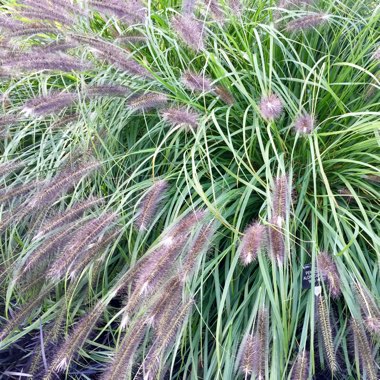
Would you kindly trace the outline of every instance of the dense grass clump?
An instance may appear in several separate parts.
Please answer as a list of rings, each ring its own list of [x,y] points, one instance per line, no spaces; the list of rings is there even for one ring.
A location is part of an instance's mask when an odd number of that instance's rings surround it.
[[[1,43],[0,60],[1,87],[0,146],[0,290],[0,371],[4,378],[65,379],[319,379],[378,379],[380,334],[380,186],[380,7],[365,0],[210,0],[206,1],[84,0],[3,0],[0,18]]]

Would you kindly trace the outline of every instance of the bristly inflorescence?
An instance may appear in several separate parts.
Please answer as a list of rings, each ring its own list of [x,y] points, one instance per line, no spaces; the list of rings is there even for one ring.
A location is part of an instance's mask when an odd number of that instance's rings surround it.
[[[194,303],[194,299],[190,299],[190,300],[183,304],[178,308],[170,321],[170,324],[167,324],[167,328],[162,330],[158,332],[156,336],[152,346],[148,353],[148,354],[143,363],[142,368],[143,366],[144,379],[155,380],[159,369],[161,356],[173,342],[175,339],[177,334],[182,327],[188,316]]]
[[[291,376],[291,380],[308,380],[309,376],[310,367],[309,360],[309,354],[310,353],[305,350],[301,350],[298,354],[292,370]]]
[[[195,9],[196,1],[197,0],[183,0],[182,5],[182,14],[185,15],[192,15]]]
[[[187,88],[192,91],[197,92],[203,93],[204,92],[209,92],[213,90],[213,86],[212,85],[211,80],[204,75],[193,72],[189,70],[186,70],[182,75],[182,82],[186,88]]]
[[[207,9],[211,14],[213,18],[221,24],[223,25],[225,21],[226,18],[220,4],[218,0],[205,0],[205,6]]]
[[[199,123],[199,115],[197,112],[188,109],[184,107],[173,107],[165,109],[161,113],[164,120],[173,127],[183,127],[186,131],[193,130],[197,130]]]
[[[313,14],[309,14],[305,16],[302,16],[298,18],[287,23],[286,28],[287,31],[291,32],[295,32],[306,31],[311,29],[316,28],[322,25],[328,21],[330,17],[328,14],[324,13],[317,13]]]
[[[241,373],[245,376],[251,375],[253,373],[254,367],[255,340],[254,336],[251,334],[247,334],[243,339],[239,351],[240,365],[239,365]]]
[[[75,233],[65,247],[64,251],[54,262],[49,269],[48,273],[48,277],[58,279],[65,273],[73,268],[73,264],[81,257],[91,243],[95,241],[105,229],[114,224],[117,219],[117,214],[113,213],[105,213],[105,214],[88,222]]]
[[[291,183],[287,175],[283,174],[285,175],[280,175],[275,178],[272,193],[272,219],[277,226],[281,227],[288,216],[290,212],[290,203],[291,199],[290,195],[291,191]]]
[[[325,297],[321,294],[317,296],[317,306],[318,324],[322,338],[323,345],[325,353],[327,363],[329,368],[332,373],[336,373],[338,370],[338,363],[335,350],[333,335],[333,331],[331,326],[330,313]]]
[[[240,255],[240,259],[241,263],[245,266],[251,263],[256,259],[258,254],[263,248],[267,237],[266,234],[266,227],[259,222],[255,222],[247,227],[244,232],[244,235],[242,239],[239,247]]]
[[[360,360],[360,364],[363,374],[366,373],[369,380],[377,380],[378,378],[377,374],[378,374],[377,364],[376,364],[373,353],[373,348],[369,341],[366,333],[364,327],[361,322],[353,318],[351,320],[351,328],[353,332],[353,336],[354,340],[356,354],[358,355]]]
[[[127,1],[117,0],[113,0],[105,2],[104,1],[90,0],[89,3],[91,7],[100,12],[111,16],[115,16],[121,21],[126,22],[130,24],[141,23],[145,21],[146,11],[144,6],[142,2],[138,0],[131,0]]]
[[[56,113],[73,104],[78,101],[79,97],[77,93],[65,92],[54,92],[50,94],[45,96],[41,96],[30,100],[25,103],[22,110],[22,113],[29,117],[37,117],[44,116]]]
[[[13,159],[15,160],[8,161],[0,164],[0,178],[3,177],[4,177],[12,173],[13,173],[23,167],[26,166],[26,162],[17,159]]]
[[[341,294],[341,283],[338,272],[336,264],[327,252],[321,252],[317,257],[317,266],[320,273],[323,279],[327,281],[330,293],[333,298],[338,298]]]
[[[295,131],[302,135],[307,135],[311,134],[314,130],[315,129],[316,121],[314,116],[310,114],[305,113],[298,116],[294,124],[294,127]]]
[[[132,364],[133,359],[140,344],[146,333],[147,325],[146,321],[142,320],[136,320],[130,328],[126,334],[121,342],[120,346],[114,357],[112,362],[108,369],[102,374],[101,380],[115,380],[119,378],[126,378]]]
[[[62,372],[67,368],[72,358],[85,343],[85,342],[107,305],[103,301],[99,301],[91,311],[81,319],[70,334],[58,349],[58,350],[49,368],[45,374],[44,380],[49,380],[55,378],[54,374]]]
[[[269,319],[269,314],[267,308],[263,308],[258,311],[255,332],[253,336],[252,345],[253,372],[259,380],[265,378],[268,351],[269,337],[268,333]]]
[[[168,96],[163,93],[146,93],[148,94],[136,95],[129,99],[127,104],[130,109],[136,111],[140,110],[144,111],[165,106],[168,101]]]
[[[365,322],[365,326],[368,331],[372,334],[380,336],[380,305],[378,305],[368,289],[363,285],[358,282],[355,282],[355,289],[356,297],[361,307],[362,315]]]
[[[314,0],[280,0],[278,3],[278,7],[281,8],[286,9],[290,9],[294,7],[298,7],[310,5],[314,3],[316,1]]]
[[[35,240],[47,234],[52,231],[60,228],[82,217],[87,210],[103,203],[105,201],[101,198],[91,197],[84,201],[75,203],[72,207],[50,218],[39,228],[38,233],[35,237]]]
[[[229,2],[228,3],[231,10],[235,16],[241,16],[244,8],[241,0],[229,0]]]
[[[70,39],[89,48],[99,60],[105,61],[121,71],[146,79],[152,79],[152,74],[144,67],[137,62],[130,56],[129,51],[109,42],[99,38],[73,34],[70,35]]]
[[[194,16],[184,15],[177,15],[172,18],[171,23],[174,30],[185,44],[190,48],[196,51],[204,49],[204,40],[206,32],[203,23],[195,18]]]
[[[50,205],[60,197],[64,193],[71,189],[80,181],[87,176],[101,167],[101,164],[96,160],[89,157],[89,161],[84,163],[79,163],[77,166],[65,168],[60,172],[50,181],[31,199],[29,201],[26,206],[30,210],[39,209],[45,206]]]
[[[53,22],[57,22],[65,26],[71,26],[74,24],[76,16],[84,16],[85,14],[83,10],[78,6],[77,6],[70,1],[62,0],[54,1],[54,2],[47,0],[22,0],[21,6],[19,10],[20,15],[24,17],[32,20],[44,22],[48,21]]]
[[[151,224],[166,193],[168,186],[168,182],[164,180],[160,180],[155,182],[149,190],[147,194],[141,199],[138,209],[138,214],[135,223],[137,227],[140,231],[144,231],[148,229]]]
[[[275,94],[271,94],[267,96],[263,96],[260,101],[259,106],[260,111],[263,118],[267,120],[272,121],[277,119],[282,115],[284,106],[283,107],[283,103],[279,97]]]
[[[94,67],[89,63],[83,62],[79,59],[60,53],[59,54],[40,52],[39,50],[17,55],[6,60],[3,60],[1,66],[2,73],[12,74],[12,76],[18,75],[24,72],[48,70],[69,72],[74,71],[85,71],[90,70]]]

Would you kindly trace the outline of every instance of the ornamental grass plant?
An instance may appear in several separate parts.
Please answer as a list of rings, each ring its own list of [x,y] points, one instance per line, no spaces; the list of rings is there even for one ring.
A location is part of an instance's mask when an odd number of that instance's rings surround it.
[[[262,379],[362,379],[380,379],[380,216],[380,6],[366,0],[161,0],[2,0],[0,7],[0,379],[136,379]]]

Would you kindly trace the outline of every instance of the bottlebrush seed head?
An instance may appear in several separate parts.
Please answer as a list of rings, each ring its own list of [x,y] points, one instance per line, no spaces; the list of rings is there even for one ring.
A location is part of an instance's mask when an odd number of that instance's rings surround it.
[[[132,1],[128,2],[117,0],[112,0],[107,2],[99,1],[90,1],[89,4],[90,6],[98,11],[111,16],[115,16],[122,21],[129,23],[143,22],[146,14],[144,7],[140,1]]]
[[[269,315],[267,309],[263,308],[259,312],[257,317],[255,333],[253,337],[252,348],[253,356],[252,354],[253,362],[253,373],[260,379],[265,379],[265,370],[267,359],[268,351],[267,353],[268,343],[268,337]]]
[[[184,260],[182,276],[183,275],[184,281],[188,275],[193,271],[199,256],[208,249],[212,241],[213,236],[215,232],[215,228],[214,228],[213,224],[207,224],[202,226],[201,230],[199,232],[194,238],[194,240],[190,250],[187,250]]]
[[[363,373],[365,372],[369,380],[378,380],[377,372],[378,374],[377,365],[372,354],[373,350],[367,336],[367,335],[361,322],[357,320],[352,318],[351,321],[351,328],[353,332],[354,342],[355,346],[355,350],[359,357],[360,361],[360,365]]]
[[[272,95],[262,97],[259,104],[259,108],[262,116],[267,120],[275,120],[279,118],[283,112],[283,104],[279,97],[275,94],[270,94]]]
[[[165,236],[168,239],[174,239],[178,236],[186,235],[187,236],[195,225],[204,219],[207,214],[207,211],[201,209],[192,211],[187,214],[176,223],[168,232]]]
[[[279,265],[283,263],[285,255],[285,243],[283,234],[281,228],[277,225],[278,219],[270,220],[270,224],[268,227],[269,245],[270,247],[269,252],[272,258],[276,260]]]
[[[309,376],[309,354],[306,350],[302,350],[304,351],[299,352],[297,356],[296,361],[293,367],[291,376],[291,380],[308,380]]]
[[[27,165],[26,164],[24,161],[16,160],[18,159],[10,161],[4,163],[0,163],[0,178],[14,172],[23,167]]]
[[[280,0],[278,4],[278,7],[284,9],[289,9],[294,7],[307,5],[311,5],[316,0]]]
[[[110,365],[104,374],[99,378],[102,380],[107,380],[126,379],[131,366],[133,362],[133,359],[138,349],[140,344],[144,337],[147,329],[147,325],[145,321],[141,318],[135,320],[133,324],[125,336],[121,341],[120,346],[115,355]]]
[[[365,323],[367,330],[373,334],[380,336],[380,317],[375,317],[367,316],[365,319]]]
[[[253,373],[253,369],[254,363],[253,364],[254,356],[254,336],[251,334],[247,334],[244,338],[241,344],[241,346],[239,350],[240,362],[240,372],[245,376],[250,375]]]
[[[71,26],[73,23],[73,19],[68,16],[65,12],[54,10],[54,8],[46,7],[33,7],[35,8],[28,7],[30,8],[25,8],[19,11],[19,15],[23,17],[23,18],[27,18],[34,21],[47,22],[56,22],[65,25]]]
[[[54,230],[62,227],[67,224],[79,219],[79,218],[83,216],[86,211],[104,202],[102,198],[91,197],[84,201],[79,202],[75,203],[72,207],[50,218],[42,225],[34,239],[37,239],[42,236],[45,235]]]
[[[54,92],[49,95],[38,97],[27,101],[24,105],[22,111],[26,116],[31,117],[29,116],[35,117],[44,116],[56,113],[69,106],[74,104],[78,100],[78,96],[76,93],[60,92]]]
[[[3,72],[12,74],[13,75],[18,75],[25,71],[48,70],[68,72],[75,71],[86,71],[92,69],[92,65],[88,63],[84,63],[80,60],[74,57],[71,57],[67,55],[61,54],[42,53],[38,51],[33,51],[23,54],[18,55],[15,57],[2,62],[2,66]]]
[[[191,299],[181,304],[174,314],[172,319],[168,325],[164,329],[160,329],[157,334],[156,339],[153,345],[153,349],[156,348],[159,352],[163,353],[170,345],[175,339],[177,334],[184,324],[191,311],[194,301],[195,300]]]
[[[161,180],[154,183],[146,195],[142,199],[138,208],[138,213],[135,224],[137,228],[141,231],[146,230],[152,222],[157,212],[161,202],[165,195],[168,187],[168,182],[164,180]]]
[[[325,252],[321,252],[317,257],[317,265],[318,269],[321,274],[323,279],[327,281],[330,293],[333,298],[338,298],[341,294],[341,283],[336,265],[333,261],[329,254]]]
[[[192,15],[194,12],[195,7],[196,3],[196,0],[183,0],[182,5],[182,14],[185,15]]]
[[[209,92],[213,90],[213,87],[211,83],[211,80],[203,75],[198,74],[188,70],[183,73],[182,78],[182,82],[185,86],[187,88],[192,91],[197,92],[203,93],[204,92]]]
[[[205,0],[205,5],[211,13],[214,19],[219,22],[219,23],[224,24],[225,18],[224,14],[222,10],[218,0]]]
[[[184,284],[179,276],[176,275],[164,284],[162,291],[149,310],[148,314],[149,314],[148,320],[154,327],[158,331],[162,331],[166,328],[168,323],[182,302],[182,296]]]
[[[380,309],[368,289],[366,289],[363,285],[358,282],[355,282],[355,290],[356,298],[360,304],[362,312],[363,317],[365,321],[365,325],[368,331],[373,334],[380,335]]]
[[[235,101],[235,100],[231,92],[226,88],[223,86],[219,85],[215,87],[214,91],[215,93],[222,101],[230,106],[234,105]]]
[[[317,13],[313,14],[307,15],[291,21],[286,25],[286,30],[289,32],[307,31],[308,30],[319,27],[328,21],[330,16],[328,14],[322,13]]]
[[[188,15],[179,15],[172,18],[171,24],[173,29],[185,44],[194,51],[198,51],[204,49],[204,37],[205,33],[204,24],[193,17]]]
[[[100,238],[94,240],[80,255],[75,258],[73,263],[70,269],[70,278],[74,278],[78,276],[88,264],[94,261],[98,265],[94,265],[93,272],[96,272],[96,267],[102,263],[103,261],[102,253],[104,253],[106,248],[115,242],[121,232],[120,228],[115,227],[100,236]]]
[[[28,49],[28,53],[32,53],[49,54],[61,52],[65,52],[71,49],[78,47],[78,46],[74,41],[68,42],[64,39],[56,41],[47,44],[43,44],[31,46],[29,50]]]
[[[79,35],[71,34],[69,39],[75,41],[78,43],[87,45],[92,50],[94,54],[98,59],[103,60],[113,65],[118,69],[139,77],[152,79],[153,78],[152,74],[144,67],[126,55],[129,51],[118,46],[116,44],[110,43],[102,39],[89,37],[83,35]]]
[[[3,130],[0,130],[0,135],[2,132],[6,134],[6,129],[14,125],[17,125],[20,121],[20,119],[13,115],[2,115],[0,119],[0,128]]]
[[[316,122],[314,116],[309,114],[304,114],[299,116],[296,120],[294,125],[295,131],[299,133],[304,135],[311,134],[313,131],[315,127]]]
[[[240,259],[241,263],[245,266],[251,263],[255,260],[257,256],[259,251],[261,250],[266,239],[266,227],[258,222],[256,222],[251,225],[247,227],[245,231],[241,243],[239,247],[240,255]]]
[[[272,194],[272,220],[277,226],[282,227],[283,223],[290,211],[290,184],[287,175],[280,175],[275,178]]]
[[[121,45],[124,44],[134,44],[147,42],[147,37],[144,35],[133,34],[129,35],[123,36],[118,37],[116,41]]]
[[[90,161],[91,162],[84,163],[75,168],[67,168],[59,173],[51,180],[33,197],[29,201],[27,207],[33,210],[39,209],[42,207],[50,205],[58,199],[61,195],[63,193],[71,189],[80,181],[94,171],[99,169],[100,163],[94,160]]]
[[[322,295],[317,295],[317,306],[318,324],[321,332],[327,363],[332,373],[336,373],[338,370],[338,364],[335,351],[333,335],[333,332],[331,327],[330,314],[328,307],[324,298]]]
[[[231,10],[235,16],[241,16],[243,9],[243,5],[241,1],[242,0],[229,0],[229,6]]]
[[[85,91],[86,95],[91,98],[92,97],[100,96],[103,97],[108,96],[119,97],[123,97],[127,96],[130,92],[129,88],[119,85],[96,85],[98,86],[94,86],[88,87]]]
[[[35,190],[40,184],[41,183],[36,181],[32,181],[21,185],[15,186],[11,186],[0,189],[0,205],[6,203],[6,202],[10,202],[15,199],[17,200],[21,200],[27,194]]]
[[[196,111],[189,110],[184,107],[174,107],[163,110],[161,114],[164,120],[173,127],[182,127],[186,130],[194,130],[198,128],[199,124],[199,115]]]
[[[147,110],[164,106],[168,101],[168,98],[166,94],[162,93],[150,93],[146,94],[140,95],[135,96],[128,101],[128,107],[132,110]]]
[[[151,254],[146,263],[141,266],[140,270],[135,282],[136,288],[140,293],[146,295],[152,293],[152,291],[157,290],[157,286],[161,285],[163,281],[168,278],[169,273],[172,273],[174,264],[181,253],[188,240],[186,235],[176,235],[172,240],[171,244],[163,244]]]
[[[32,26],[28,24],[22,27],[7,34],[7,38],[10,39],[26,36],[31,36],[41,34],[49,34],[60,35],[60,31],[56,27],[48,25],[44,26],[39,24],[33,25]]]
[[[1,29],[5,29],[10,31],[14,31],[23,27],[24,27],[24,23],[4,14],[3,14],[1,15],[0,16],[0,27]]]
[[[77,354],[78,350],[84,345],[87,339],[106,307],[106,305],[103,301],[99,301],[92,310],[89,310],[87,314],[78,322],[64,342],[59,346],[58,351],[49,367],[49,373],[57,372],[61,372],[65,370],[73,357]]]

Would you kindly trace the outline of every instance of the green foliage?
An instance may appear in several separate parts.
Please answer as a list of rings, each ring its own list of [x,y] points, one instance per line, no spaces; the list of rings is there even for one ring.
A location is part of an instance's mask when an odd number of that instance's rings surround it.
[[[112,357],[126,359],[122,372],[133,378],[141,364],[149,363],[150,346],[156,349],[160,338],[166,345],[161,348],[159,370],[171,379],[224,379],[251,378],[251,373],[241,371],[242,342],[244,337],[266,336],[261,345],[266,379],[288,379],[305,378],[370,379],[376,377],[380,329],[380,242],[379,231],[380,167],[380,60],[376,53],[379,48],[380,10],[365,0],[321,0],[309,5],[289,6],[289,1],[245,0],[240,16],[231,11],[228,1],[220,1],[222,21],[211,10],[216,1],[195,9],[196,18],[203,23],[204,48],[194,52],[174,31],[169,20],[182,10],[178,1],[147,1],[148,17],[141,22],[124,22],[100,12],[78,15],[73,25],[54,22],[57,32],[16,37],[3,31],[4,40],[15,54],[2,52],[2,120],[14,119],[0,124],[1,164],[17,159],[26,165],[1,179],[2,191],[13,191],[14,186],[51,179],[65,168],[70,171],[94,158],[103,167],[75,184],[30,218],[22,212],[35,193],[0,203],[1,307],[4,317],[0,348],[8,353],[16,345],[21,352],[16,360],[0,359],[0,369],[7,374],[32,371],[27,355],[38,355],[41,336],[55,343],[54,351],[46,342],[44,355],[58,352],[65,338],[81,341],[63,373],[67,379],[90,379],[106,370]],[[36,269],[20,276],[20,269],[52,235],[34,238],[43,220],[93,196],[104,198],[104,204],[87,212],[84,221],[97,217],[104,211],[118,214],[117,228],[121,230],[81,266],[80,259],[65,265],[66,276],[50,279],[48,275],[55,253],[47,254]],[[137,298],[138,310],[125,335],[120,319],[141,293],[135,285],[159,246],[168,236],[183,237],[186,232],[189,241],[177,243],[182,254],[174,268],[167,266],[163,276],[168,280],[186,268],[183,303],[187,308],[194,303],[188,318],[178,318],[185,313],[169,304],[161,320],[168,324],[168,330],[155,332],[147,318],[153,303],[162,300],[163,280],[144,299]],[[6,60],[14,59],[35,45],[43,45],[62,39],[73,45],[68,54],[94,66],[89,71],[20,70],[16,64],[11,75],[3,71]],[[199,126],[170,125],[162,115],[165,105],[137,111],[131,106],[141,94],[149,94],[153,106],[152,94],[166,94],[168,105],[198,112]],[[76,103],[46,116],[36,117],[24,110],[26,101],[55,91],[77,93]],[[244,253],[239,245],[246,229],[254,220],[265,226],[267,234],[254,262],[243,266],[238,259]],[[145,229],[136,227],[142,202],[147,202],[150,187],[162,179],[169,184],[159,202]],[[188,70],[210,79],[211,90],[206,92],[189,91],[180,77]],[[197,264],[191,272],[181,259],[194,248],[202,231],[212,223],[213,232],[204,239],[210,245],[199,247]],[[131,91],[124,96],[90,96],[91,86],[124,85]],[[283,108],[275,118],[263,118],[261,100],[275,93]],[[119,55],[135,61],[152,75],[136,75],[115,66]],[[108,40],[111,54],[100,53],[89,41],[73,44],[83,36]],[[325,251],[333,262],[318,284],[317,256]],[[208,212],[197,221],[178,232],[180,219],[202,209]],[[312,273],[310,289],[302,289],[303,267],[310,263]],[[9,0],[2,6],[4,13],[20,18],[18,5]],[[305,16],[322,12],[325,17],[308,29]],[[53,127],[72,111],[78,113],[78,118],[63,126]],[[289,21],[302,19],[302,30],[289,31]],[[143,36],[143,42],[121,43],[123,36]],[[264,309],[267,314],[267,333],[258,332]],[[338,278],[341,295],[333,298],[331,282]],[[307,132],[298,117],[311,115]],[[124,338],[135,331],[140,340],[135,342]],[[299,369],[306,354],[309,365],[307,371]],[[89,334],[73,329],[88,324]],[[286,178],[286,183],[279,192],[278,178]],[[118,347],[129,347],[130,352],[115,353]],[[97,321],[88,316],[93,312],[103,316]],[[330,366],[332,354],[337,362],[336,370]],[[142,335],[142,322],[151,327]],[[278,250],[279,244],[284,244],[284,258]],[[47,364],[58,359],[47,355]],[[15,325],[5,324],[16,317]],[[51,377],[54,367],[45,371]]]

